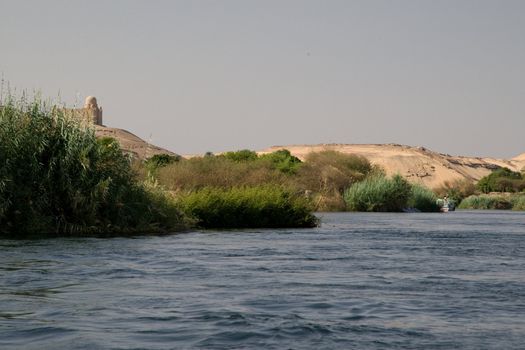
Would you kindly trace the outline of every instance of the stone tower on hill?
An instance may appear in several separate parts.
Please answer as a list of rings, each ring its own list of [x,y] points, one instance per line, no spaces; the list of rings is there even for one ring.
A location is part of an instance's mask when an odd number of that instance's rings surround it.
[[[80,115],[84,120],[92,124],[97,125],[102,125],[103,121],[102,117],[103,113],[102,108],[98,106],[96,98],[92,96],[88,96],[85,100],[84,109],[79,109]]]
[[[94,96],[89,96],[85,98],[84,108],[69,109],[67,108],[63,110],[67,115],[79,121],[84,125],[103,125],[103,119],[102,117],[103,113],[102,108],[98,106],[97,100]]]

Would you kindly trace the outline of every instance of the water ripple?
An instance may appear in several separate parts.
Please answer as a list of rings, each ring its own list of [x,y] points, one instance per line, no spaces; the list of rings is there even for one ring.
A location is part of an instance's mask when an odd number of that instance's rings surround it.
[[[441,214],[323,214],[324,223],[320,228],[301,230],[252,230],[195,232],[174,236],[97,239],[57,239],[26,241],[0,240],[0,349],[13,349],[357,349],[521,349],[525,333],[525,244],[525,213],[488,211]]]

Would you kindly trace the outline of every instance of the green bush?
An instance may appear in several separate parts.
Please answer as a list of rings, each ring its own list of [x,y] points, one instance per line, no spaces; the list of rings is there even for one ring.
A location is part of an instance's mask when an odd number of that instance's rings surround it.
[[[476,191],[476,186],[470,181],[466,179],[457,180],[450,182],[446,181],[439,187],[433,190],[440,197],[444,197],[446,196],[455,203],[459,205],[463,199],[474,194]]]
[[[408,206],[408,201],[412,193],[412,188],[409,182],[399,175],[395,175],[390,179],[384,176],[372,176],[367,178],[360,182],[354,184],[346,191],[344,197],[348,210],[353,211],[390,212],[397,212],[401,211]]]
[[[151,169],[155,169],[166,166],[173,163],[177,162],[181,160],[181,156],[177,155],[163,154],[157,154],[149,158],[144,162],[147,167]]]
[[[129,160],[122,152],[117,142],[111,138],[96,139],[93,129],[85,127],[67,115],[64,109],[46,107],[38,101],[30,103],[9,101],[0,110],[0,235],[15,237],[37,234],[72,235],[79,234],[157,231],[175,230],[184,225],[183,217],[169,198],[137,183],[134,179]]]
[[[311,212],[311,206],[308,200],[303,196],[295,194],[291,191],[278,186],[260,186],[256,187],[234,187],[229,189],[208,187],[192,192],[180,193],[177,197],[177,202],[185,213],[194,218],[201,227],[208,228],[223,228],[292,227],[312,227],[317,225],[317,219]]]
[[[345,204],[342,197],[344,190],[352,184],[363,179],[370,174],[377,171],[366,158],[330,151],[308,154],[306,161],[302,162],[287,150],[280,150],[257,157],[253,151],[245,151],[231,152],[221,156],[196,157],[170,164],[157,170],[154,175],[159,184],[175,192],[196,190],[206,187],[218,187],[226,189],[234,187],[251,186],[276,185],[294,189],[295,191],[309,194],[315,204],[316,210],[345,210]]]
[[[171,164],[156,171],[155,176],[159,184],[173,191],[188,191],[195,190],[206,187],[214,187],[229,188],[239,186],[257,186],[267,184],[283,185],[289,182],[288,176],[273,168],[273,166],[267,162],[251,161],[247,162],[243,161],[238,162],[224,157],[206,156],[208,157],[196,157]]]
[[[458,208],[461,209],[512,209],[512,204],[509,197],[494,195],[480,194],[482,195],[473,195],[466,198],[461,202]]]
[[[525,211],[525,194],[522,194],[518,195],[511,197],[512,209],[514,210],[521,211]]]
[[[359,156],[333,151],[323,151],[308,154],[304,162],[298,170],[296,180],[298,187],[313,193],[315,198],[315,202],[318,210],[324,211],[345,210],[346,205],[343,199],[344,191],[353,184],[364,179],[371,174],[377,171],[366,158]]]
[[[414,208],[419,210],[423,212],[435,212],[440,211],[440,207],[437,203],[437,197],[434,192],[427,188],[421,185],[413,184],[412,187],[410,196],[407,203],[408,208]]]
[[[249,150],[244,149],[246,150],[243,150],[228,152],[223,153],[220,157],[223,157],[232,161],[239,162],[247,162],[254,161],[258,159],[258,156],[256,152]]]
[[[480,191],[484,193],[495,192],[517,192],[522,191],[525,187],[525,181],[522,176],[521,172],[514,172],[507,168],[501,168],[494,171],[489,175],[484,177],[478,181],[477,186]]]
[[[269,161],[272,166],[276,169],[286,174],[295,174],[301,165],[301,160],[295,156],[291,155],[290,151],[283,149],[271,153],[265,154],[259,157],[263,161]]]

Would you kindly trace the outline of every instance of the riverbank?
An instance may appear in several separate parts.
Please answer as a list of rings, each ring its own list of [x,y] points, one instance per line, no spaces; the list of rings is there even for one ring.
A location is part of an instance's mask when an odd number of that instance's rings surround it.
[[[243,187],[215,193],[215,197],[200,196],[195,207],[195,195],[174,197],[152,181],[138,179],[132,164],[132,158],[122,152],[119,144],[115,139],[106,137],[96,138],[94,128],[70,116],[65,109],[46,105],[37,99],[30,102],[8,98],[6,104],[0,108],[0,236],[14,238],[61,236],[97,236],[176,232],[187,229],[196,224],[206,227],[208,222],[202,220],[218,212],[218,216],[234,218],[221,227],[236,228],[239,224],[236,220],[240,214],[250,210],[241,227],[247,227],[251,221],[254,227],[268,226],[301,227],[314,227],[317,221],[307,200],[282,188],[265,188],[255,192]]]

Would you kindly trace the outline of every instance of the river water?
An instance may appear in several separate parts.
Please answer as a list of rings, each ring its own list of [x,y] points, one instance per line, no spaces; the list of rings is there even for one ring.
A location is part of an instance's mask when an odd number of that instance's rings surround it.
[[[445,214],[372,214],[356,213],[322,214],[324,224],[316,229],[217,231],[194,232],[160,237],[56,239],[22,241],[0,240],[0,349],[525,349],[525,213],[502,211],[459,211]]]

